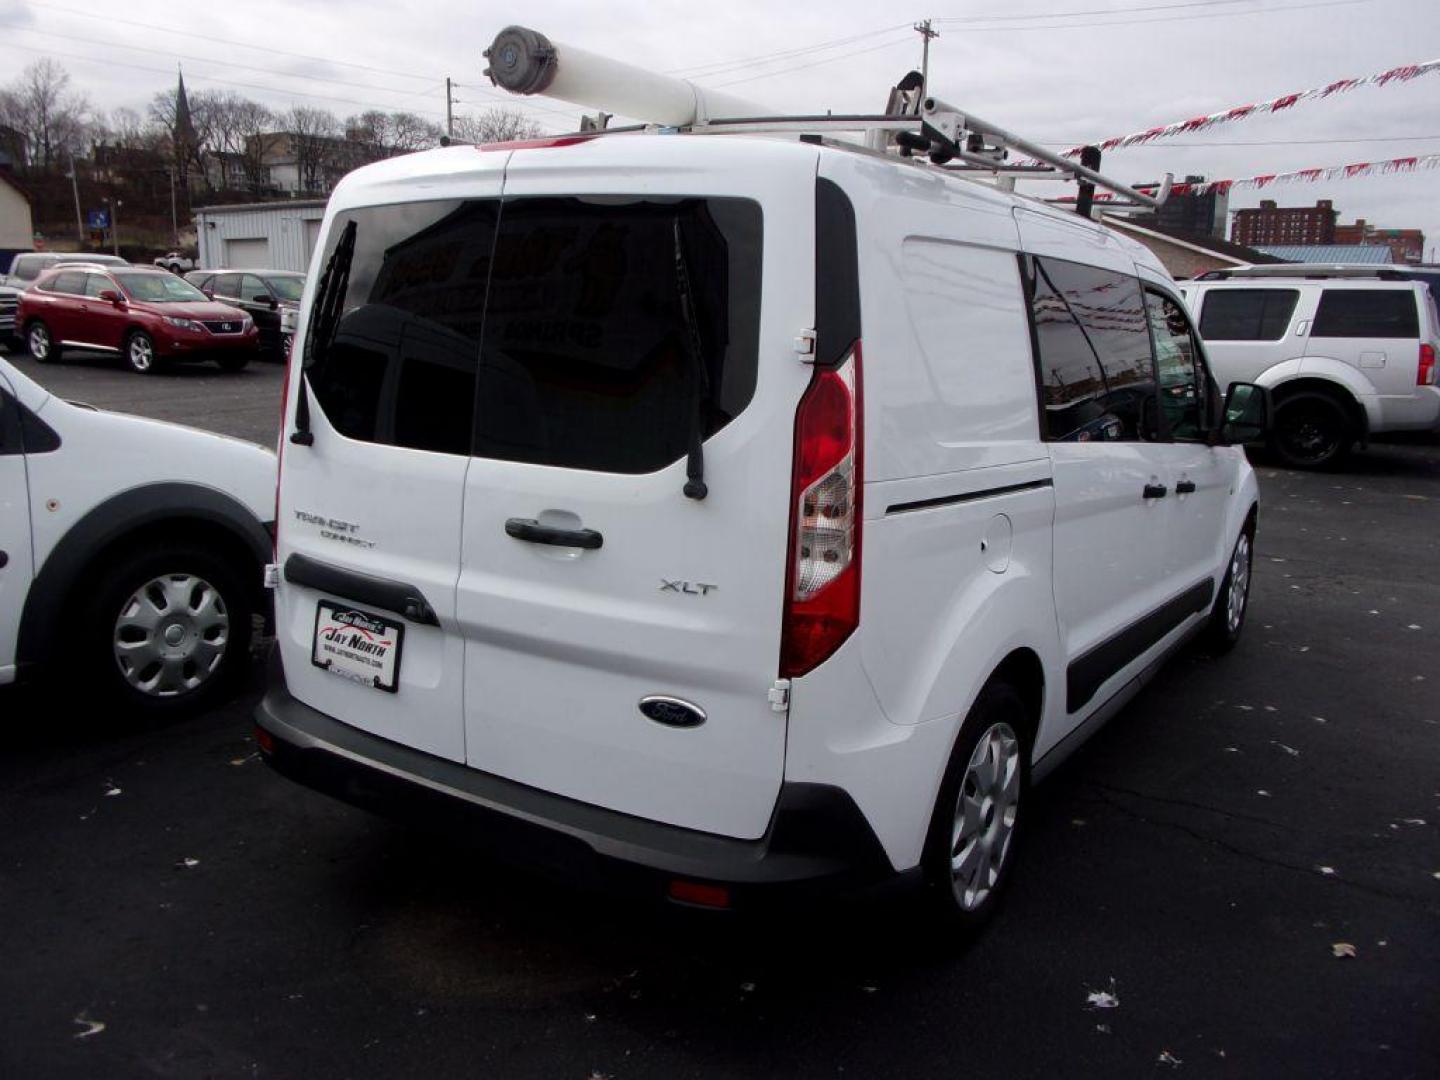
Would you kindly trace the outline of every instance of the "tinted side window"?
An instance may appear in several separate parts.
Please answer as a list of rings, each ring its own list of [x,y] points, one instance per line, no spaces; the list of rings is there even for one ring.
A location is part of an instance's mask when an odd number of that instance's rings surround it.
[[[1292,289],[1214,289],[1205,294],[1200,323],[1200,335],[1207,340],[1216,341],[1244,340],[1249,341],[1275,341],[1284,337],[1299,297],[1299,291]]]
[[[211,281],[211,290],[216,297],[233,298],[238,297],[237,289],[240,275],[232,274],[217,274]]]
[[[1339,290],[1326,289],[1322,294],[1312,333],[1314,337],[1361,338],[1415,338],[1419,336],[1417,308],[1414,295],[1410,291],[1353,289]]]
[[[1166,295],[1146,290],[1145,299],[1151,334],[1154,341],[1161,407],[1172,438],[1189,441],[1198,440],[1204,432],[1206,382],[1198,348],[1182,306]]]
[[[17,404],[4,384],[0,381],[0,456],[19,454],[23,452],[23,443],[21,437],[20,424]]]
[[[1033,276],[1032,308],[1046,418],[1046,435],[1052,440],[1079,441],[1131,441],[1153,437],[1156,429],[1155,380],[1147,322],[1138,280],[1127,275],[1049,258],[1032,260]]]
[[[105,276],[98,274],[90,273],[85,276],[85,295],[94,298],[98,298],[100,293],[105,290],[119,291],[115,285]]]
[[[246,274],[241,277],[238,295],[244,300],[253,302],[258,299],[262,302],[268,302],[270,292],[262,280],[254,275]]]
[[[67,271],[56,275],[49,286],[49,291],[77,295],[83,295],[85,291],[85,279],[87,275],[81,271]]]
[[[11,272],[14,277],[23,281],[33,281],[39,276],[43,269],[47,268],[53,260],[43,258],[28,258],[24,256],[17,256],[12,266]]]

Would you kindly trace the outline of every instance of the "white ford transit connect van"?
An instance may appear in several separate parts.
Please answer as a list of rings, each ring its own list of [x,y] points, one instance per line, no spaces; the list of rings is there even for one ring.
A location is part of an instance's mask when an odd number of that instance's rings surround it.
[[[279,493],[276,680],[257,713],[260,746],[278,771],[367,808],[459,824],[469,835],[534,864],[685,903],[735,907],[763,891],[925,877],[957,921],[976,922],[995,904],[1026,809],[1027,785],[1123,704],[1168,652],[1207,625],[1223,647],[1244,625],[1258,488],[1237,441],[1260,434],[1268,401],[1256,387],[1237,387],[1225,413],[1175,286],[1149,251],[1086,219],[929,167],[797,138],[626,133],[426,152],[365,167],[342,181],[328,207],[287,384]]]
[[[1424,281],[1341,275],[1325,268],[1267,266],[1226,278],[1185,283],[1186,298],[1195,313],[1208,356],[1219,379],[1258,383],[1272,390],[1276,414],[1270,447],[1284,462],[1299,469],[1339,465],[1356,442],[1380,433],[1440,430],[1440,387],[1437,383],[1436,351],[1440,346],[1440,325],[1431,291]]]

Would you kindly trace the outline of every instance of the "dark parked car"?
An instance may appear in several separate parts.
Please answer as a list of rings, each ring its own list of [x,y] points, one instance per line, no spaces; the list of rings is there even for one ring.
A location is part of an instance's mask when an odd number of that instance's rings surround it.
[[[258,350],[259,336],[252,318],[234,307],[211,300],[192,285],[162,269],[132,267],[112,272],[94,268],[62,268],[48,272],[21,295],[16,320],[32,358],[42,362],[55,361],[65,345],[120,353],[134,372],[148,374],[167,361],[214,359],[225,371],[243,369]]]
[[[259,330],[262,353],[282,361],[287,357],[305,283],[305,274],[274,270],[212,271],[195,271],[185,275],[186,280],[217,300],[239,307],[251,316]]]

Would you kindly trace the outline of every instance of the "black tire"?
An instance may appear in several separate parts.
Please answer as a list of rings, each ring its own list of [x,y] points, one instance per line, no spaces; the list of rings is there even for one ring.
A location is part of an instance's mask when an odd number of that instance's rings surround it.
[[[964,939],[975,932],[993,915],[1011,878],[1028,802],[1030,774],[1031,720],[1024,699],[1012,685],[994,678],[982,690],[960,729],[936,802],[922,860],[928,898],[935,913],[950,931]],[[1008,788],[1007,780],[1013,776],[1013,804],[978,786],[973,770],[977,757],[996,761],[997,738],[1013,740],[1013,773],[1003,765],[996,773],[997,782]],[[969,850],[983,872],[978,879],[984,890],[967,888],[964,874],[956,874],[953,862]],[[963,793],[976,809],[976,831],[967,843],[958,817]],[[987,754],[978,755],[982,740],[987,744]]]
[[[54,340],[48,327],[43,321],[36,319],[27,324],[25,332],[25,345],[27,353],[38,363],[51,363],[58,362],[61,356],[61,348]]]
[[[252,357],[248,354],[227,354],[216,357],[216,363],[225,372],[237,372],[243,370],[249,365]]]
[[[77,684],[120,714],[157,719],[180,718],[202,710],[222,700],[248,665],[257,593],[246,585],[246,568],[194,542],[177,542],[169,546],[147,547],[116,558],[87,589],[88,600],[77,605],[81,646]],[[56,666],[63,670],[66,658],[56,657]],[[153,630],[141,628],[154,617]]]
[[[1273,430],[1269,441],[1270,449],[1286,465],[1299,469],[1318,469],[1335,467],[1342,463],[1348,455],[1355,439],[1354,426],[1343,402],[1333,395],[1320,391],[1303,391],[1287,397],[1277,403]]]
[[[1254,531],[1253,525],[1247,524],[1235,543],[1205,631],[1205,642],[1210,652],[1218,655],[1229,652],[1237,643],[1243,631],[1249,608],[1248,601],[1252,578]],[[1232,593],[1237,569],[1244,575],[1240,587]]]
[[[123,355],[127,367],[134,373],[145,375],[153,375],[161,366],[161,360],[155,348],[153,337],[143,331],[134,329],[125,338]]]

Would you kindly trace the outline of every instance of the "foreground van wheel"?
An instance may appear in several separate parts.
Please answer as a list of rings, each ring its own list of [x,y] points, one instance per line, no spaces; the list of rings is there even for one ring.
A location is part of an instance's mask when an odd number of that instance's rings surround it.
[[[231,563],[193,544],[178,544],[123,556],[95,584],[80,617],[84,678],[92,691],[123,712],[158,717],[186,716],[216,702],[230,687],[248,659],[255,605],[253,596]]]
[[[985,686],[963,725],[941,787],[926,847],[924,867],[932,901],[944,921],[962,933],[976,930],[993,914],[1010,876],[1028,794],[1029,776],[1026,705],[1018,692],[1006,682],[993,681]]]
[[[1211,614],[1206,632],[1207,642],[1212,652],[1219,653],[1228,652],[1238,641],[1243,629],[1247,612],[1253,559],[1253,529],[1248,525],[1237,540]]]

